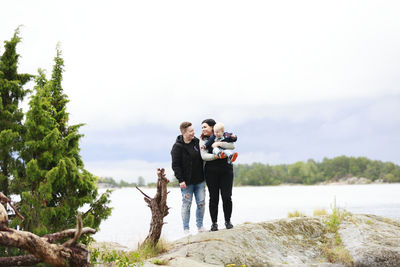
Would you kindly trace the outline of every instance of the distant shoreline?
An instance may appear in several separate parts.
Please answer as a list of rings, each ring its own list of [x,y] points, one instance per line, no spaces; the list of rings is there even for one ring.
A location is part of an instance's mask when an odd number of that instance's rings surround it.
[[[274,186],[272,187],[279,186],[318,186],[322,185],[326,186],[337,185],[357,185],[380,184],[400,184],[400,183],[391,183],[385,182],[381,179],[375,181],[371,181],[370,179],[362,177],[350,177],[348,178],[342,178],[336,181],[332,181],[324,182],[313,184],[304,184],[290,183],[286,183],[275,185],[234,185],[234,187],[253,187]],[[108,189],[112,190],[115,189],[130,188],[134,188],[136,187],[130,186],[124,186],[120,187],[116,186],[107,186],[107,184],[101,183],[103,184],[98,184],[98,189]],[[140,188],[155,188],[155,186],[143,186]],[[178,188],[180,187],[174,186],[170,187],[171,188]]]

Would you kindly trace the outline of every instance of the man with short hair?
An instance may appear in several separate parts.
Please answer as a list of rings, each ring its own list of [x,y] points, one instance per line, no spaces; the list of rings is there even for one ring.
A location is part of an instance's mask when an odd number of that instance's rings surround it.
[[[199,232],[204,232],[203,221],[205,209],[205,181],[203,169],[203,161],[200,154],[199,139],[194,136],[194,129],[191,122],[181,122],[180,127],[181,135],[178,136],[175,143],[172,148],[171,152],[172,160],[172,168],[177,179],[178,179],[182,195],[182,209],[181,213],[182,217],[184,232],[186,235],[190,234],[190,229],[189,225],[190,219],[190,211],[193,194],[195,197],[197,206],[196,213],[196,225]]]

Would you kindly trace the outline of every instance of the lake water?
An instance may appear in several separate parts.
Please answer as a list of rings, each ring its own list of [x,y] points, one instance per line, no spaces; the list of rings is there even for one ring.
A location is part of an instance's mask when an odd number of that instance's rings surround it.
[[[372,214],[394,218],[400,218],[400,184],[371,184],[367,185],[335,185],[313,186],[274,186],[252,187],[233,187],[233,205],[232,224],[240,224],[246,222],[260,222],[274,219],[287,218],[287,213],[297,210],[311,217],[315,209],[324,209],[330,213],[335,197],[337,206],[353,213]],[[141,193],[135,188],[115,189],[111,195],[112,215],[101,224],[99,232],[93,236],[98,241],[116,242],[131,248],[135,248],[138,242],[144,240],[148,233],[150,225],[151,215],[150,209],[145,202]],[[180,212],[181,208],[181,196],[179,188],[170,188],[167,203],[170,208],[170,214],[163,219],[168,223],[163,226],[162,238],[170,241],[183,237],[183,232]],[[193,198],[190,226],[193,234],[197,232],[195,224],[195,209],[196,205]],[[206,210],[204,220],[204,225],[208,230],[211,225],[208,209],[208,191],[206,197]],[[220,200],[219,218],[218,223],[220,228],[224,228],[222,205]],[[141,188],[148,195],[152,197],[156,194],[156,188]]]

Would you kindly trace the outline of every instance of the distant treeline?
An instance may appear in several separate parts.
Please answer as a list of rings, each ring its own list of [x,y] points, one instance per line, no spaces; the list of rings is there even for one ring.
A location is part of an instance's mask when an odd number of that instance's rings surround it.
[[[106,187],[108,188],[112,188],[133,187],[137,187],[135,186],[142,187],[155,187],[158,185],[154,182],[148,183],[146,184],[145,180],[142,176],[138,176],[138,180],[135,184],[135,182],[130,183],[123,180],[120,180],[118,183],[114,178],[110,177],[98,177],[98,185],[101,184]],[[179,183],[175,178],[174,181],[171,181],[168,186],[171,187],[179,187]]]
[[[332,159],[324,158],[322,162],[317,162],[311,158],[306,162],[299,161],[293,164],[288,164],[272,165],[260,163],[234,165],[234,186],[248,185],[257,186],[268,185],[291,184],[306,184],[308,185],[327,182],[334,182],[344,177],[365,177],[372,181],[379,179],[384,182],[393,183],[400,183],[400,167],[391,162],[384,162],[375,160],[371,160],[365,157],[352,157],[340,156]],[[108,187],[131,187],[140,186],[155,187],[157,183],[150,183],[146,184],[143,177],[138,177],[138,183],[129,183],[123,180],[116,182],[112,177],[98,177],[98,183],[104,184]],[[174,177],[168,185],[170,187],[179,187],[178,181]]]
[[[119,181],[121,182],[117,182],[111,177],[99,177],[98,180],[98,184],[103,184],[107,186],[108,187],[129,187],[144,186],[146,185],[145,182],[144,178],[140,176],[137,183],[130,183],[123,180]]]
[[[276,185],[288,183],[289,184],[305,184],[309,185],[324,182],[333,182],[343,177],[364,177],[373,181],[380,179],[386,182],[393,183],[400,182],[400,167],[391,162],[384,162],[375,160],[371,160],[365,157],[352,157],[340,156],[332,159],[324,158],[322,162],[317,162],[311,158],[306,162],[301,161],[291,164],[272,165],[259,163],[234,165],[234,185],[251,185],[255,186],[260,185]]]

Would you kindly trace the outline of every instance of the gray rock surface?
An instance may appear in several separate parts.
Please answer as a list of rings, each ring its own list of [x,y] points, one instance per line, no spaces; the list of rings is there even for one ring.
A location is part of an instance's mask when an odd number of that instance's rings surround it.
[[[400,266],[400,223],[397,221],[372,215],[367,215],[361,216],[360,215],[350,217],[349,220],[345,220],[341,225],[339,231],[343,243],[346,249],[349,251],[353,258],[355,266]]]
[[[233,229],[214,232],[208,232],[186,237],[175,241],[168,252],[155,258],[169,261],[168,266],[197,267],[226,266],[233,263],[238,267],[242,265],[253,266],[346,266],[342,262],[328,263],[322,249],[327,239],[334,235],[326,232],[326,217],[307,217],[283,219],[259,223],[247,223],[235,226]],[[343,220],[338,232],[342,241],[343,248],[348,251],[353,259],[355,266],[400,266],[400,222],[376,216],[366,215],[349,215]],[[143,266],[161,266],[151,264],[151,259]]]

